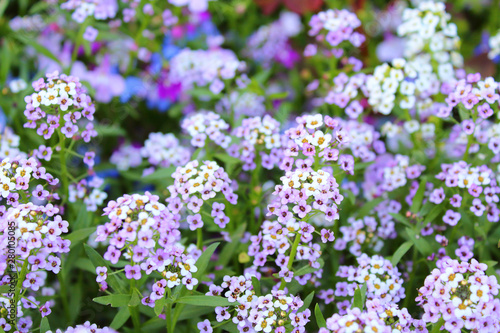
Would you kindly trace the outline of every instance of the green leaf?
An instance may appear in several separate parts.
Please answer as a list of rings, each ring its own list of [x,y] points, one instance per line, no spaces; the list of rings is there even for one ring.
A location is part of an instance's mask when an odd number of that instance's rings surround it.
[[[131,297],[130,300],[129,305],[132,306],[138,306],[140,303],[142,296],[143,295],[140,295],[138,291],[134,291],[136,292],[133,292]]]
[[[128,306],[131,299],[131,295],[129,294],[112,294],[114,295],[109,295],[105,296],[97,297],[93,299],[94,302],[105,305],[109,305],[112,307],[121,307]]]
[[[65,237],[65,239],[72,241],[71,242],[70,248],[72,248],[81,241],[88,238],[96,229],[95,227],[92,227],[88,228],[76,230],[72,232]]]
[[[304,302],[303,306],[297,311],[300,312],[301,312],[308,308],[312,301],[314,297],[315,292],[313,291],[304,299]]]
[[[165,297],[163,297],[155,301],[154,311],[157,316],[161,314],[163,311],[165,303]]]
[[[29,46],[33,47],[37,52],[53,60],[59,64],[62,68],[62,65],[59,59],[49,50],[43,46],[37,43],[35,40],[21,34],[17,33],[13,34],[13,35],[17,40],[26,45]]]
[[[321,258],[317,260],[320,264],[320,267],[318,268],[314,268],[308,265],[306,265],[294,272],[294,276],[303,276],[303,275],[315,272],[323,267],[324,263],[324,262]]]
[[[95,129],[99,136],[126,136],[127,134],[125,130],[117,126],[95,125]]]
[[[0,294],[7,293],[9,292],[10,288],[9,284],[5,284],[7,285],[0,285]]]
[[[408,219],[404,216],[398,213],[389,213],[389,215],[390,215],[396,219],[397,221],[402,223],[409,227],[413,228],[413,226]]]
[[[431,222],[433,222],[436,217],[441,213],[443,209],[443,205],[436,205],[425,217],[423,221],[423,224],[424,226]]]
[[[358,286],[355,290],[353,302],[351,308],[358,308],[361,310],[363,310],[364,306],[364,300],[366,297],[366,288],[367,290],[366,283],[364,285],[360,287],[358,284]]]
[[[416,247],[418,251],[422,254],[427,257],[428,256],[433,252],[432,248],[426,239],[421,236],[421,235],[410,228],[406,228],[406,231],[410,239]]]
[[[213,254],[217,248],[220,243],[217,242],[210,245],[202,254],[198,259],[196,262],[197,272],[193,273],[193,277],[199,280],[202,278],[207,268],[211,258]]]
[[[78,209],[78,214],[76,218],[76,219],[72,225],[72,231],[75,231],[90,226],[90,215],[88,211],[87,210],[86,204],[82,203],[81,203],[79,211]]]
[[[177,300],[176,303],[187,304],[201,306],[209,306],[213,307],[222,306],[236,306],[240,304],[237,302],[229,302],[227,298],[218,296],[198,295],[193,296],[185,296]]]
[[[50,327],[49,322],[47,317],[43,317],[41,321],[40,327],[40,331],[41,333],[45,333],[49,331],[50,331]]]
[[[224,162],[224,170],[229,174],[227,175],[231,175],[232,173],[239,164],[242,164],[241,160],[238,158],[233,157],[226,154],[217,154],[213,157],[215,158],[223,162]]]
[[[254,291],[257,296],[261,296],[261,287],[260,282],[254,275],[252,278],[252,283]]]
[[[1,56],[2,60],[0,64],[0,82],[5,82],[7,78],[10,68],[12,58],[10,52],[10,45],[7,41],[5,39],[1,50]],[[0,3],[0,7],[1,7],[3,3],[1,1]]]
[[[111,271],[109,266],[107,263],[96,250],[92,248],[86,244],[84,244],[85,251],[94,266],[94,269],[99,266],[103,266],[107,267],[109,273]],[[116,291],[120,293],[124,293],[125,291],[124,285],[124,281],[120,280],[116,275],[108,275],[107,281],[112,288]]]
[[[358,217],[363,217],[367,215],[379,204],[385,199],[381,197],[379,197],[365,203],[359,210],[358,213]]]
[[[325,328],[326,326],[326,321],[320,309],[318,304],[316,304],[314,312],[315,312],[316,321],[318,326],[318,327],[323,328],[321,327]]]
[[[432,330],[429,332],[433,333],[437,333],[441,332],[441,327],[443,326],[444,322],[443,318],[442,320],[441,318],[438,322],[432,325]]]
[[[146,182],[158,181],[165,180],[172,180],[172,173],[174,173],[177,167],[175,166],[171,166],[167,168],[162,168],[155,171],[149,175],[142,177],[141,176],[141,181]]]
[[[392,257],[391,262],[394,267],[398,264],[401,259],[409,250],[413,245],[413,243],[412,241],[408,241],[404,243],[396,250],[396,251]]]
[[[110,327],[116,330],[119,330],[127,321],[130,317],[130,313],[128,307],[121,307],[119,311],[118,311],[110,325]]]
[[[419,187],[413,199],[412,204],[410,210],[413,213],[418,213],[422,204],[426,187],[426,181],[425,176],[421,181],[419,185]]]
[[[267,97],[272,100],[285,99],[287,96],[288,98],[289,92],[287,91],[283,91],[285,92],[279,92],[271,94],[270,93]]]

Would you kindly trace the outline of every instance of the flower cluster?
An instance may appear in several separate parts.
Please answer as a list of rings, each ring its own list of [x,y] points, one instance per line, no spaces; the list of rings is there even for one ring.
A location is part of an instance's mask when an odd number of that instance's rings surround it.
[[[442,171],[435,177],[443,182],[449,194],[449,201],[451,206],[456,209],[462,207],[468,207],[473,214],[479,217],[486,213],[487,219],[491,222],[498,222],[500,209],[497,206],[499,200],[500,188],[497,184],[493,171],[485,165],[473,167],[464,161],[460,161],[452,164],[441,164]],[[456,225],[462,215],[450,208],[443,218],[444,222],[452,226]],[[438,193],[433,194],[435,198],[432,202],[439,204],[445,200],[446,194],[443,188],[434,190]],[[457,193],[456,188],[465,189]]]
[[[5,127],[2,133],[0,133],[0,160],[8,157],[10,158],[23,157],[27,155],[19,150],[20,137],[14,133],[14,131],[9,127]]]
[[[16,207],[22,198],[25,202],[30,195],[41,201],[45,200],[50,201],[59,199],[58,194],[49,192],[45,187],[48,185],[53,186],[58,185],[59,179],[55,178],[42,167],[36,159],[32,157],[28,159],[19,157],[14,159],[7,158],[3,159],[0,164],[0,194],[6,201],[8,205]],[[30,184],[33,188],[35,184],[39,184],[30,193]]]
[[[148,138],[144,143],[144,147],[141,148],[141,153],[142,157],[146,158],[151,165],[164,168],[172,166],[179,166],[184,165],[189,161],[191,154],[190,150],[180,145],[179,141],[173,134],[169,133],[165,134],[161,133],[150,133]]]
[[[488,266],[473,259],[469,262],[461,262],[447,258],[437,264],[439,264],[425,280],[424,286],[419,289],[419,295],[416,300],[424,311],[423,319],[427,322],[435,323],[441,319],[445,322],[444,329],[453,333],[461,332],[462,328],[473,331],[488,332],[499,332],[500,312],[500,300],[494,297],[498,294],[499,283],[494,275],[488,276],[485,272]]]
[[[202,50],[193,50],[185,48],[172,58],[170,64],[170,71],[169,75],[171,82],[182,84],[182,89],[186,90],[190,89],[194,86],[204,87],[210,84],[209,88],[212,93],[217,94],[221,92],[225,86],[224,80],[234,79],[237,73],[245,68],[245,62],[240,62],[232,51],[224,49]]]
[[[110,162],[116,165],[117,170],[125,171],[139,166],[142,162],[142,147],[139,147],[132,144],[124,144],[117,149],[113,152],[110,158]]]
[[[392,265],[390,261],[378,255],[370,257],[364,253],[356,258],[358,266],[340,266],[337,275],[342,278],[346,278],[348,282],[338,282],[335,287],[335,296],[342,297],[353,297],[356,288],[361,287],[365,282],[367,287],[366,296],[368,300],[378,299],[382,303],[397,303],[405,297],[403,282],[401,275],[397,268]]]
[[[344,73],[341,73],[333,79],[334,86],[328,93],[324,100],[327,104],[334,104],[343,109],[344,109],[347,116],[352,119],[357,119],[363,112],[367,104],[362,100],[357,99],[357,97],[362,97],[358,90],[361,90],[366,97],[367,94],[365,84],[367,77],[367,75],[363,73],[357,73],[351,76]]]
[[[350,42],[353,46],[358,47],[365,41],[365,36],[354,30],[361,26],[361,22],[355,14],[344,9],[340,10],[336,9],[330,9],[313,15],[309,23],[311,28],[309,31],[309,36],[315,36],[318,41],[326,40],[332,47],[336,47],[344,41]],[[325,31],[326,31],[326,35],[319,33]]]
[[[243,116],[255,117],[256,116],[261,116],[265,113],[266,109],[264,104],[265,100],[265,97],[252,92],[246,91],[241,91],[235,90],[230,93],[222,98],[217,104],[215,110],[219,113],[224,113],[231,114],[233,111],[236,118],[239,118]]]
[[[58,329],[53,333],[81,333],[85,332],[100,333],[116,333],[117,331],[109,327],[105,327],[99,328],[96,324],[92,324],[88,321],[81,325],[77,325],[74,327],[71,326],[66,328],[65,330]],[[47,331],[47,333],[52,333],[52,331]]]
[[[269,259],[275,257],[274,261],[279,270],[278,274],[286,282],[291,282],[294,277],[302,286],[309,282],[315,284],[315,280],[322,277],[321,264],[319,260],[321,253],[319,244],[312,242],[315,228],[307,222],[296,222],[292,219],[285,222],[273,221],[264,221],[258,235],[250,237],[251,243],[248,248],[248,254],[254,258],[253,265],[265,269],[270,269],[265,265]],[[307,261],[307,267],[311,267],[317,269],[315,272],[302,275],[294,276],[294,271],[292,266],[293,262]],[[334,241],[333,233],[323,228],[322,235],[322,242]],[[296,249],[296,257],[291,259],[290,256],[295,237],[299,237],[300,239]]]
[[[216,315],[216,320],[220,322],[231,319],[236,326],[239,332],[243,333],[252,331],[269,333],[270,332],[285,332],[285,326],[291,326],[291,333],[305,332],[305,326],[309,321],[311,313],[309,308],[301,312],[297,311],[302,307],[303,303],[299,296],[288,295],[282,290],[277,291],[273,290],[270,294],[257,296],[252,285],[251,275],[243,276],[224,276],[224,282],[219,286],[214,284],[210,286],[210,290],[206,295],[216,296],[220,295],[228,299],[230,303],[238,302],[239,305],[224,307],[216,307],[215,311]]]
[[[268,115],[262,117],[244,118],[241,125],[234,129],[234,135],[242,139],[240,142],[230,147],[228,151],[233,157],[238,158],[243,162],[243,170],[247,171],[255,169],[257,164],[256,155],[260,155],[261,166],[267,169],[271,169],[281,161],[282,149],[281,151],[282,138],[279,132],[280,123]]]
[[[344,250],[349,244],[349,251],[354,255],[359,256],[366,250],[371,249],[375,252],[379,252],[384,247],[384,240],[395,238],[397,234],[395,228],[395,224],[391,216],[387,214],[387,218],[383,219],[379,223],[375,217],[369,216],[358,219],[351,217],[348,220],[349,225],[340,227],[340,231],[342,234],[342,238],[337,238],[335,245],[335,250]]]
[[[373,110],[384,115],[390,114],[396,106],[406,110],[416,108],[421,112],[429,108],[429,96],[433,95],[439,92],[440,83],[438,77],[433,71],[429,56],[424,55],[408,61],[401,58],[397,58],[392,61],[392,66],[385,63],[376,67],[373,74],[366,81],[366,89],[369,97],[368,102],[373,108]]]
[[[70,202],[75,202],[79,199],[83,199],[83,203],[85,204],[88,211],[96,211],[99,205],[101,206],[108,195],[101,188],[104,182],[103,179],[96,176],[87,179],[81,179],[78,183],[74,184],[70,184],[68,190],[69,195],[68,200]]]
[[[326,328],[320,328],[319,333],[323,333],[366,332],[392,333],[393,331],[391,327],[385,323],[384,319],[380,317],[376,311],[363,311],[358,308],[354,308],[352,309],[347,309],[345,315],[335,314],[326,320]]]
[[[285,223],[291,220],[295,223],[295,219],[306,221],[312,216],[318,213],[324,214],[324,218],[315,219],[316,224],[328,226],[333,225],[333,221],[339,219],[339,212],[338,205],[342,202],[343,198],[339,191],[339,187],[334,177],[327,172],[321,170],[317,171],[305,171],[301,169],[297,169],[294,171],[288,171],[285,176],[281,177],[282,185],[275,185],[274,197],[268,207],[268,215],[273,215],[277,216],[279,222]]]
[[[89,95],[87,95],[84,87],[78,78],[61,74],[61,76],[57,71],[46,75],[47,80],[41,78],[33,83],[34,93],[25,97],[25,101],[27,105],[24,113],[28,120],[24,126],[28,128],[37,128],[37,133],[45,139],[50,139],[57,129],[68,138],[72,138],[79,133],[85,142],[89,142],[91,138],[97,136],[93,124],[89,122],[79,125],[79,120],[84,118],[91,122],[94,119],[95,107]]]
[[[289,39],[297,35],[303,27],[300,22],[300,18],[297,14],[290,12],[282,12],[279,19],[271,24],[261,27],[249,37],[247,44],[247,48],[246,52],[248,56],[258,62],[263,63],[264,66],[269,67],[272,61],[276,61],[284,65],[290,69],[296,60],[298,60],[298,54],[291,47],[289,43]]]
[[[460,44],[460,39],[457,34],[457,26],[453,23],[449,22],[451,17],[445,10],[445,4],[441,2],[427,1],[423,1],[414,9],[409,8],[405,9],[402,16],[403,21],[397,30],[399,35],[408,38],[405,49],[405,57],[410,60],[422,53],[429,53],[437,66],[437,72],[442,82],[455,78],[453,67],[461,67],[463,64],[463,58],[458,51]]]
[[[118,0],[101,0],[97,1],[91,0],[68,0],[61,4],[61,8],[66,10],[73,11],[72,16],[73,20],[79,23],[83,23],[87,17],[91,16],[98,20],[104,20],[114,18],[117,13],[118,9]]]
[[[191,144],[195,147],[204,147],[206,143],[207,138],[226,149],[231,141],[231,137],[225,133],[229,128],[229,124],[224,121],[219,115],[211,111],[200,111],[187,117],[181,123],[181,128],[185,131],[192,137]]]
[[[349,136],[346,130],[342,126],[342,122],[326,115],[324,119],[320,114],[297,117],[298,126],[289,129],[284,133],[288,137],[288,141],[284,147],[284,155],[286,156],[281,163],[280,168],[286,171],[292,170],[295,161],[296,166],[304,171],[313,171],[312,164],[316,170],[319,166],[319,163],[337,162],[340,168],[350,174],[354,173],[354,159],[352,155],[347,154],[339,155],[340,151],[336,148],[344,148],[349,141]],[[320,129],[325,123],[326,127],[325,132]],[[305,159],[293,160],[299,156]],[[333,133],[326,133],[330,131]]]
[[[210,161],[204,161],[201,166],[197,160],[188,162],[184,167],[178,167],[172,175],[174,179],[174,184],[169,186],[170,197],[167,200],[169,209],[175,214],[179,213],[184,206],[188,212],[187,222],[191,230],[195,230],[202,227],[204,223],[201,214],[202,205],[206,202],[210,203],[212,208],[211,217],[220,228],[224,228],[230,222],[229,217],[224,213],[225,204],[212,199],[217,198],[219,201],[223,196],[216,197],[218,193],[222,193],[224,198],[231,204],[236,204],[238,196],[233,191],[231,187],[232,182],[225,171],[216,162]]]

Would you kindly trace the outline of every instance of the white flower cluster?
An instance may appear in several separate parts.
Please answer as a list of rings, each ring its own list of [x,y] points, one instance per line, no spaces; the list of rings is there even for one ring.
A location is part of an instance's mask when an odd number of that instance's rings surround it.
[[[211,285],[210,290],[206,295],[212,296],[216,295],[220,295],[228,299],[230,303],[238,302],[239,305],[232,307],[215,307],[216,319],[219,323],[232,317],[232,322],[237,325],[238,331],[242,333],[247,332],[285,332],[285,325],[289,327],[294,327],[293,332],[305,332],[305,325],[309,322],[310,310],[306,309],[303,313],[298,311],[304,303],[298,296],[288,295],[282,290],[277,291],[273,290],[270,294],[257,296],[253,288],[250,274],[243,276],[224,276],[224,281],[221,286]]]
[[[430,101],[429,96],[433,95],[439,91],[440,83],[438,77],[434,72],[428,55],[422,55],[410,61],[406,61],[400,58],[394,59],[391,66],[385,63],[375,68],[374,74],[367,79],[366,85],[369,98],[368,102],[376,112],[386,115],[390,114],[397,104],[401,109],[412,109],[416,107],[419,111],[427,109]]]
[[[206,111],[202,110],[190,116],[183,120],[180,127],[187,132],[192,137],[191,144],[196,147],[203,147],[207,138],[226,149],[231,141],[231,137],[222,132],[227,130],[229,126],[219,115],[211,111]]]
[[[404,186],[407,182],[406,170],[409,166],[409,157],[404,155],[397,154],[392,162],[387,166],[383,170],[383,175],[384,179],[382,187],[386,191],[392,191],[400,187]]]
[[[451,15],[445,12],[445,4],[441,2],[426,1],[419,4],[417,9],[406,8],[403,13],[403,22],[398,28],[398,35],[402,37],[407,37],[408,41],[405,48],[405,57],[409,60],[422,53],[428,53],[432,55],[432,60],[436,62],[438,75],[443,82],[452,79],[454,75],[453,67],[459,67],[463,66],[463,58],[458,51],[460,44],[460,39],[457,34],[457,28],[455,24],[450,22]]]
[[[72,17],[75,21],[79,23],[83,23],[88,16],[92,16],[96,19],[100,20],[104,20],[115,17],[118,10],[118,5],[117,0],[68,0],[60,5],[62,9],[69,10],[74,10]]]
[[[178,139],[171,133],[164,134],[162,133],[150,133],[141,150],[142,157],[147,158],[150,164],[166,168],[172,165],[175,166],[185,165],[189,161],[191,154],[188,148],[181,146]]]
[[[7,126],[1,134],[0,132],[0,159],[3,159],[7,157],[13,157],[20,156],[25,158],[27,155],[19,150],[20,137],[14,133],[12,129]]]
[[[82,199],[85,204],[88,211],[96,211],[98,206],[102,205],[108,194],[101,189],[104,180],[96,176],[89,180],[84,179],[79,181],[77,184],[70,184],[68,189],[69,193],[69,202],[76,202],[77,199]]]
[[[247,142],[253,146],[258,145],[265,145],[266,149],[278,148],[281,147],[281,140],[279,132],[280,123],[267,114],[263,117],[256,117],[244,119],[242,125],[235,129],[235,135],[240,138],[243,138]]]
[[[390,261],[378,255],[371,257],[363,254],[357,258],[358,266],[340,266],[337,274],[339,277],[346,278],[349,283],[341,282],[337,283],[335,292],[337,296],[354,296],[355,288],[366,283],[367,287],[366,297],[368,300],[377,299],[382,303],[398,303],[405,296],[403,284],[403,280],[399,271],[392,265]]]
[[[488,54],[489,58],[492,59],[496,58],[499,54],[500,56],[500,31],[495,35],[490,37],[489,40],[489,44],[490,50]]]
[[[240,62],[236,56],[232,51],[224,49],[202,50],[192,50],[188,48],[184,49],[171,59],[170,66],[170,73],[169,77],[171,81],[181,83],[183,90],[191,89],[193,85],[202,86],[206,86],[210,83],[210,90],[214,93],[219,93],[223,90],[225,85],[223,81],[234,78],[238,71],[243,70],[246,66],[244,62]]]

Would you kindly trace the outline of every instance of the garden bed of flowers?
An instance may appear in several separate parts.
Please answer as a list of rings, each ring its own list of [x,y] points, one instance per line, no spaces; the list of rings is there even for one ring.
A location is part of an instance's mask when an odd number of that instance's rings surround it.
[[[285,333],[500,332],[500,202],[500,120],[499,105],[500,5],[498,0],[417,1],[413,0],[0,0],[0,333],[50,332]]]

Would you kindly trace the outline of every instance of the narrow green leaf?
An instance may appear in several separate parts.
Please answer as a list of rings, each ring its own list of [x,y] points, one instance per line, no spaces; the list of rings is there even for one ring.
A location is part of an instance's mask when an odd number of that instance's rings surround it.
[[[17,40],[26,45],[29,46],[33,47],[37,52],[53,60],[62,66],[62,65],[59,59],[49,50],[35,41],[35,40],[21,34],[15,33],[17,34],[13,34],[13,35]]]
[[[108,272],[111,272],[109,266],[105,260],[101,256],[97,251],[86,244],[84,244],[85,251],[94,266],[94,269],[99,266],[104,266],[108,268]],[[116,291],[120,293],[125,293],[124,282],[119,279],[115,274],[113,275],[108,275],[107,281],[112,288]]]
[[[11,287],[7,284],[5,285],[0,285],[0,294],[7,293],[9,292],[10,288]]]
[[[324,262],[321,258],[317,260],[320,264],[320,267],[318,268],[314,268],[308,265],[306,265],[294,272],[294,276],[302,276],[311,273],[315,272],[323,267],[324,263]]]
[[[422,204],[426,187],[426,181],[425,177],[423,177],[420,183],[417,191],[413,199],[412,204],[410,210],[413,213],[418,213]]]
[[[222,306],[236,306],[240,304],[237,302],[229,302],[227,298],[218,296],[198,295],[193,296],[186,296],[181,298],[176,301],[176,303],[187,304],[201,306],[209,306],[213,307]]]
[[[358,212],[358,217],[363,217],[367,215],[379,204],[385,199],[381,197],[379,197],[369,201],[360,208]]]
[[[257,296],[261,296],[261,287],[260,282],[254,275],[252,278],[252,283],[254,291]]]
[[[285,92],[279,92],[271,94],[270,93],[267,97],[272,100],[285,99],[287,96],[288,98],[289,92],[287,91],[283,91]]]
[[[403,243],[396,251],[392,257],[391,262],[394,267],[398,264],[401,259],[409,250],[413,245],[413,243],[412,241],[408,241],[404,243]]]
[[[161,180],[172,180],[172,173],[174,173],[177,167],[175,166],[171,166],[167,168],[162,168],[155,171],[151,174],[143,177],[141,177],[143,182],[149,182]]]
[[[97,297],[93,299],[94,302],[105,305],[109,305],[113,307],[121,307],[128,306],[131,299],[131,295],[129,294],[112,294],[114,295],[109,295],[105,296]]]
[[[125,307],[121,307],[119,311],[118,311],[110,325],[110,327],[116,330],[119,330],[127,321],[130,317],[130,313],[128,307],[124,306]]]
[[[129,305],[132,306],[138,306],[140,303],[142,294],[141,296],[138,292],[139,291],[134,291],[136,292],[133,292],[131,297],[130,300]]]
[[[426,239],[421,236],[421,235],[410,228],[406,228],[406,231],[410,239],[416,247],[417,250],[422,254],[427,257],[428,256],[433,252],[432,248]]]
[[[402,223],[406,225],[407,226],[412,228],[413,226],[408,219],[404,216],[398,213],[389,213],[389,215],[390,215],[396,219],[397,221]]]
[[[203,277],[207,268],[211,258],[216,249],[220,243],[216,242],[218,243],[211,244],[202,254],[198,259],[195,264],[198,270],[193,275],[193,277],[199,280]]]
[[[298,312],[302,312],[303,311],[309,307],[314,297],[315,292],[313,291],[304,299],[304,303],[303,305],[298,311]]]
[[[320,309],[318,304],[316,304],[315,309],[315,314],[316,320],[318,327],[323,328],[321,327],[325,328],[326,326],[326,321]]]
[[[433,222],[436,217],[441,213],[443,209],[443,205],[436,205],[425,217],[423,223],[424,226],[431,222]]]
[[[71,242],[70,248],[72,248],[76,245],[81,241],[88,238],[96,229],[95,227],[91,227],[89,228],[88,228],[76,230],[72,232],[65,237],[65,239],[72,241]]]

